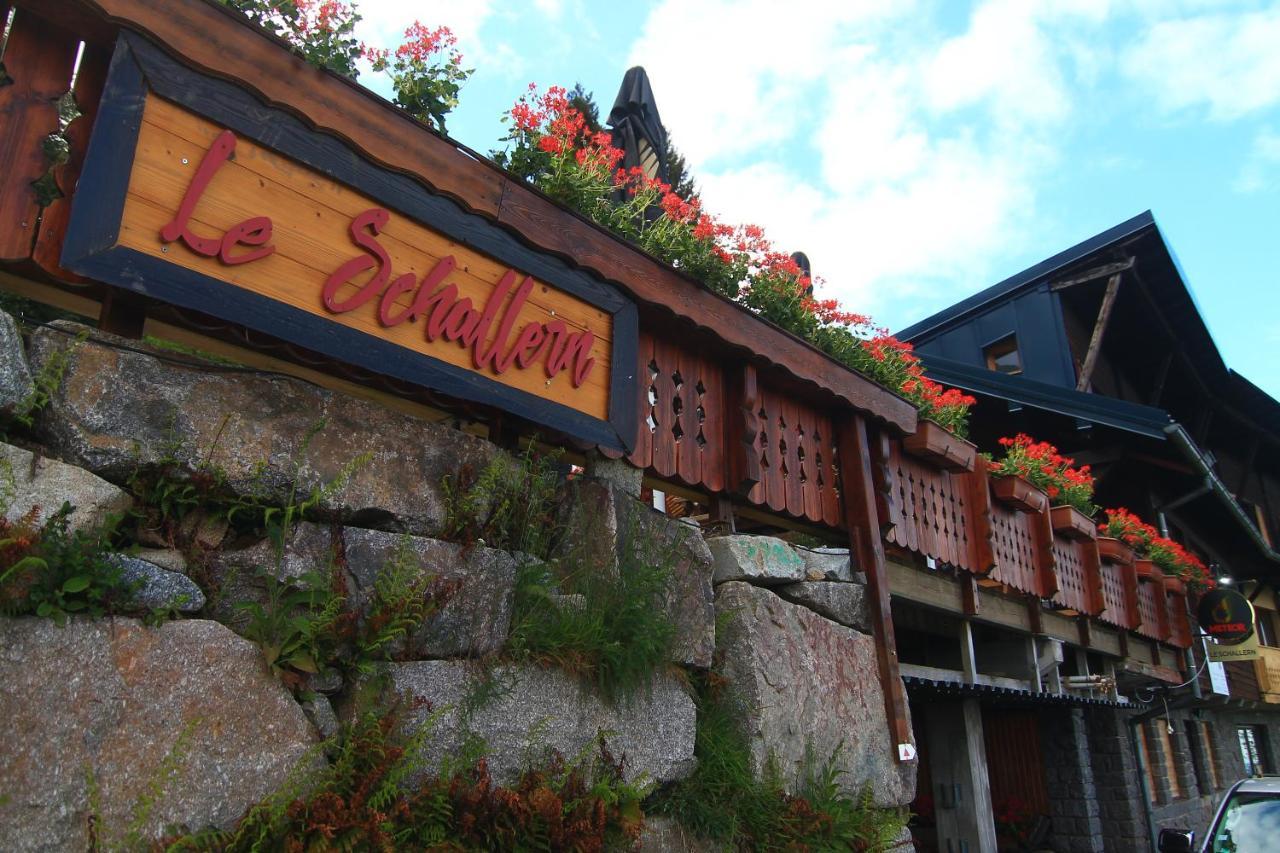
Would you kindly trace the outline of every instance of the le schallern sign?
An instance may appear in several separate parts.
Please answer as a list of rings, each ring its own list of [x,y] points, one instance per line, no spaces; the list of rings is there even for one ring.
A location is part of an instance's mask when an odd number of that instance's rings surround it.
[[[530,248],[497,226],[407,176],[366,161],[339,139],[312,129],[229,82],[207,78],[179,64],[141,38],[125,34],[118,43],[76,194],[63,255],[64,266],[87,277],[242,325],[355,365],[460,398],[486,404],[590,442],[626,451],[634,433],[636,309],[618,290],[555,257]]]

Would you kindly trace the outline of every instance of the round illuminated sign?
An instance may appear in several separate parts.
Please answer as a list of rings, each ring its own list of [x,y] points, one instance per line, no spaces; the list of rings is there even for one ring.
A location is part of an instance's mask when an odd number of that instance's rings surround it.
[[[1201,598],[1197,612],[1198,621],[1205,632],[1218,642],[1227,645],[1234,645],[1248,640],[1254,633],[1255,614],[1251,602],[1238,592],[1230,589],[1218,588],[1207,593]]]

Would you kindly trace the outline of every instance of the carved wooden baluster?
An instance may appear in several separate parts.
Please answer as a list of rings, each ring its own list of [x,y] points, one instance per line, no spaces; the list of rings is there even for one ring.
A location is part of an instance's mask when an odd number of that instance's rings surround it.
[[[728,438],[726,454],[729,472],[726,486],[733,493],[743,497],[753,497],[752,493],[761,482],[762,478],[759,447],[760,425],[758,414],[760,402],[756,371],[753,365],[747,364],[730,374],[729,384],[731,391],[727,428]]]

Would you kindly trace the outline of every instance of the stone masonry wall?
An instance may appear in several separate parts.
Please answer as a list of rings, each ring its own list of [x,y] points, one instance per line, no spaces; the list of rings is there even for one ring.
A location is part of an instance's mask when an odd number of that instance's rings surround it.
[[[485,739],[495,780],[512,781],[528,758],[551,747],[571,757],[605,736],[632,778],[662,785],[692,773],[697,712],[688,674],[714,670],[723,677],[760,771],[770,764],[794,781],[808,749],[819,759],[834,757],[846,790],[869,788],[878,805],[906,806],[914,797],[915,767],[893,761],[861,576],[843,550],[805,550],[765,536],[704,536],[696,527],[661,516],[610,482],[580,481],[571,533],[595,549],[600,571],[619,571],[618,555],[638,541],[676,543],[675,571],[664,604],[677,630],[669,667],[656,673],[650,688],[625,703],[610,702],[573,676],[554,668],[506,662],[497,667],[503,691],[480,709],[461,710],[486,674],[474,661],[500,655],[508,642],[518,554],[443,541],[446,477],[502,457],[502,451],[482,439],[287,378],[144,351],[129,342],[67,324],[39,328],[25,341],[0,313],[0,407],[11,409],[30,394],[33,378],[56,376],[50,400],[24,438],[0,441],[7,520],[73,503],[77,525],[129,509],[129,479],[148,466],[164,465],[191,476],[215,464],[234,493],[256,500],[281,502],[319,490],[311,521],[295,524],[281,542],[246,541],[222,520],[198,517],[183,534],[200,545],[199,562],[158,540],[117,559],[141,587],[130,607],[141,618],[157,608],[181,611],[180,618],[154,625],[132,616],[71,617],[62,628],[47,619],[0,617],[0,717],[9,727],[0,749],[0,825],[12,850],[84,849],[132,821],[141,796],[157,793],[142,835],[155,838],[165,826],[231,827],[249,805],[326,759],[323,747],[359,687],[330,670],[308,678],[301,703],[270,669],[257,646],[243,638],[249,604],[268,600],[264,570],[300,583],[317,566],[338,566],[351,619],[367,619],[370,596],[386,566],[407,551],[418,571],[449,587],[448,602],[396,648],[385,667],[386,701],[408,702],[407,731],[435,716],[425,770],[458,752],[473,734]],[[696,849],[682,831],[667,826],[647,836],[646,849]],[[343,472],[358,454],[364,464]]]

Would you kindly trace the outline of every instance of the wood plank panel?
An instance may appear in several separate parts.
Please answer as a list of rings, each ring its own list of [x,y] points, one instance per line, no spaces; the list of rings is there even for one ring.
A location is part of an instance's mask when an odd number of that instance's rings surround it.
[[[657,369],[652,383],[655,390],[652,468],[661,477],[673,477],[677,470],[677,454],[673,431],[675,420],[675,402],[676,392],[674,378],[678,356],[676,347],[664,338],[654,338],[654,363]]]
[[[676,367],[681,379],[679,393],[680,407],[675,419],[681,429],[677,442],[677,468],[679,478],[687,484],[695,486],[701,484],[701,448],[698,442],[698,393],[696,389],[702,373],[702,363],[695,353],[681,346],[676,353]]]
[[[726,423],[728,408],[724,385],[724,374],[718,363],[707,358],[701,380],[704,386],[702,398],[703,418],[701,429],[705,442],[702,448],[702,484],[714,494],[725,490],[727,473],[727,443],[729,439]]]
[[[82,115],[71,123],[64,134],[69,143],[70,155],[67,163],[55,170],[55,177],[64,197],[56,200],[44,209],[32,257],[38,264],[53,276],[64,281],[83,282],[87,280],[61,267],[60,260],[63,242],[71,211],[71,199],[81,170],[105,81],[110,60],[110,51],[103,46],[86,43],[75,86],[74,96]]]
[[[50,164],[42,148],[44,138],[60,129],[55,101],[69,89],[78,40],[74,34],[19,9],[15,16],[3,61],[13,83],[0,88],[0,259],[17,260],[29,258],[32,252],[41,210],[31,184],[45,174]]]
[[[319,292],[328,274],[364,251],[353,245],[347,232],[353,214],[380,206],[357,192],[245,139],[237,141],[235,161],[223,165],[199,201],[191,230],[216,236],[249,216],[267,215],[273,220],[275,253],[252,263],[232,267],[196,254],[181,243],[163,244],[158,232],[172,218],[205,151],[198,140],[210,145],[222,128],[158,98],[149,98],[139,139],[119,244],[253,291],[317,315],[470,370],[471,352],[456,343],[426,341],[420,322],[387,327],[378,322],[377,299],[358,310],[340,314],[326,313]],[[607,417],[611,350],[611,317],[598,308],[543,283],[535,283],[533,298],[522,307],[514,327],[561,320],[572,329],[589,329],[597,336],[590,353],[597,363],[581,387],[573,388],[566,373],[549,379],[541,369],[510,370],[496,379],[504,384],[602,418]],[[446,279],[477,305],[484,304],[508,268],[502,264],[394,213],[377,239],[389,255],[395,275],[411,272],[421,278],[446,254],[457,259],[457,270]],[[406,308],[413,298],[410,290],[394,303]],[[356,291],[357,284],[338,291],[339,300]],[[487,340],[498,336],[495,322]]]

